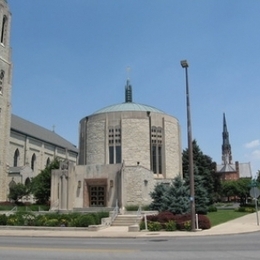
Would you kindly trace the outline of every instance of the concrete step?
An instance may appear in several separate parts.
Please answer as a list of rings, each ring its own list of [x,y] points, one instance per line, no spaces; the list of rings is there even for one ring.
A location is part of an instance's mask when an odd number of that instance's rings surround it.
[[[118,215],[112,224],[112,226],[130,226],[135,224],[139,224],[142,218],[141,216],[137,217],[136,215]]]

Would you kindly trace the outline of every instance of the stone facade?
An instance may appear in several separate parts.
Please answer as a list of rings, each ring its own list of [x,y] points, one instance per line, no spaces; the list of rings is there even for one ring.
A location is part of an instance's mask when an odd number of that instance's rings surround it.
[[[9,156],[8,163],[9,167],[21,167],[27,164],[31,169],[32,163],[32,158],[35,154],[35,160],[33,170],[36,176],[41,170],[45,168],[48,163],[52,161],[56,157],[62,159],[67,159],[72,162],[76,163],[77,159],[77,148],[73,151],[68,150],[64,147],[59,147],[54,143],[49,143],[46,141],[37,139],[26,134],[22,134],[15,131],[16,130],[11,130],[9,150]],[[17,165],[14,165],[14,160],[15,154],[18,149],[19,155],[17,159]]]
[[[38,175],[54,158],[58,158],[62,161],[65,160],[75,164],[77,160],[78,151],[77,148],[54,132],[41,127],[12,114],[11,119],[11,124],[10,139],[8,155],[8,168],[7,193],[9,193],[9,187],[14,184],[18,183],[22,183],[24,184],[30,182],[32,178]]]
[[[11,58],[10,37],[11,15],[8,8],[6,1],[0,0],[0,27],[1,31],[0,40],[0,201],[4,201],[7,199],[8,181],[8,170],[7,165],[9,148],[10,117],[11,115],[11,90],[12,68]]]

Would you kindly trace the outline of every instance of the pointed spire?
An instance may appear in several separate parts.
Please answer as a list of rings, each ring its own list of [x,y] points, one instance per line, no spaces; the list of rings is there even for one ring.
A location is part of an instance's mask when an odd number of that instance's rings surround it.
[[[222,135],[223,139],[222,150],[222,161],[224,165],[233,163],[232,162],[232,157],[231,146],[229,142],[229,134],[227,128],[226,120],[225,115],[225,113],[223,113],[223,131]]]

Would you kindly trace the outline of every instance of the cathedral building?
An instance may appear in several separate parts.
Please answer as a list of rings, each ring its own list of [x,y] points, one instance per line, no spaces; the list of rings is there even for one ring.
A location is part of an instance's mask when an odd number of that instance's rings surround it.
[[[225,114],[223,114],[223,130],[222,137],[223,141],[222,148],[222,164],[218,164],[217,166],[216,173],[221,177],[219,178],[223,181],[228,180],[236,180],[240,178],[252,178],[251,166],[249,162],[247,163],[240,163],[237,161],[234,163],[232,163],[232,154],[231,147],[229,139],[229,134],[226,121]]]
[[[0,202],[8,201],[9,187],[17,183],[27,183],[43,169],[56,157],[67,160],[74,163],[77,161],[78,149],[72,144],[54,132],[41,127],[15,115],[11,115],[11,92],[12,70],[10,40],[11,18],[11,14],[6,0],[0,0]]]
[[[11,15],[6,0],[1,0],[0,3],[0,201],[5,201],[7,197],[8,177],[8,166],[9,144],[9,140],[11,120],[11,90],[12,68],[11,58],[10,37]]]

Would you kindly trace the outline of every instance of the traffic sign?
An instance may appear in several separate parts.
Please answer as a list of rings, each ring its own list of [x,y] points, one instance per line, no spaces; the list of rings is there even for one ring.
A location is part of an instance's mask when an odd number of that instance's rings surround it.
[[[258,187],[252,187],[250,190],[250,196],[254,198],[258,198],[260,194],[260,191]]]

